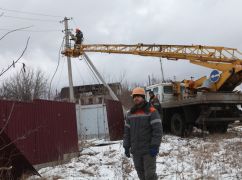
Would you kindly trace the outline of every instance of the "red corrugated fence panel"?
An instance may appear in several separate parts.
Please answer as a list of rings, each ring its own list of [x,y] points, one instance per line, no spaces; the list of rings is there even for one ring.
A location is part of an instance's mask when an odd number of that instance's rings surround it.
[[[109,130],[110,140],[120,140],[123,138],[124,126],[124,117],[123,113],[122,104],[118,101],[111,100],[107,100],[105,101],[106,105],[107,113],[108,124]]]
[[[44,100],[36,100],[28,103],[24,102],[6,101],[0,100],[0,128],[4,127],[4,125],[7,121],[8,117],[10,117],[5,131],[11,140],[15,143],[18,148],[26,157],[32,164],[39,164],[48,162],[55,161],[62,158],[63,154],[74,152],[78,152],[78,142],[76,122],[75,104],[71,103],[61,102],[48,101]]]

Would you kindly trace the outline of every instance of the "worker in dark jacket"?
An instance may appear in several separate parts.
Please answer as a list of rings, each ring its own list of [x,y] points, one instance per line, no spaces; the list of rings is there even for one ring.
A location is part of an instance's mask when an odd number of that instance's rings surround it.
[[[158,98],[155,96],[153,91],[149,91],[149,95],[150,97],[149,102],[152,106],[156,108],[159,113],[161,114],[161,105]]]
[[[82,44],[83,40],[83,35],[82,31],[78,28],[76,30],[76,34],[74,35],[75,34],[71,34],[71,41],[72,39],[75,43],[74,46],[76,49],[77,45],[78,45]]]
[[[75,34],[76,39],[75,44],[81,44],[83,40],[83,35],[82,31],[78,28],[76,30],[76,36]]]
[[[125,150],[125,155],[130,158],[130,153],[134,154],[133,155],[133,159],[134,163],[139,179],[144,180],[157,180],[156,167],[156,157],[159,151],[159,147],[161,142],[162,134],[162,123],[159,114],[155,108],[148,103],[145,99],[145,92],[143,88],[138,87],[133,90],[132,94],[134,105],[126,115],[124,131],[124,137],[123,146]]]

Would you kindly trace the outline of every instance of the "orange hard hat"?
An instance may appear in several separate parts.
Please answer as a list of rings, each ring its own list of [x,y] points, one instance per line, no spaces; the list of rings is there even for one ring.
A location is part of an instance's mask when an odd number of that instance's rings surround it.
[[[145,92],[144,88],[139,87],[135,87],[137,88],[134,88],[132,92],[132,96],[136,95],[140,95],[145,96]]]

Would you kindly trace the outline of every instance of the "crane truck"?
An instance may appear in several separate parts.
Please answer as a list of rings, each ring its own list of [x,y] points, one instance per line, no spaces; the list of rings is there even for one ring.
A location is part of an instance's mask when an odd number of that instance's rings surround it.
[[[213,69],[209,77],[204,76],[196,80],[191,79],[178,82],[162,83],[146,87],[147,94],[150,91],[154,91],[160,100],[162,108],[161,114],[163,122],[164,129],[178,136],[186,136],[190,134],[194,126],[207,130],[211,133],[217,132],[222,133],[226,132],[229,124],[237,120],[242,120],[242,111],[237,107],[242,105],[242,93],[232,91],[242,82],[242,58],[241,60],[242,53],[234,48],[220,47],[216,46],[186,45],[174,45],[144,44],[140,43],[138,44],[129,45],[119,44],[83,44],[79,45],[74,48],[67,48],[62,52],[65,56],[74,57],[78,57],[88,52],[94,52],[118,54],[127,54],[154,57],[164,58],[175,61],[180,60],[188,60],[190,63]]]

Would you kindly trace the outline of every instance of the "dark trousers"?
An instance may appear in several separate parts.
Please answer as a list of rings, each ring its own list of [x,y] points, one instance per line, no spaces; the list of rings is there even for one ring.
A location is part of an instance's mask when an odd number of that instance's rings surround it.
[[[152,157],[150,154],[142,155],[133,154],[133,159],[135,168],[137,172],[138,176],[140,180],[157,180],[156,167],[156,157]]]

